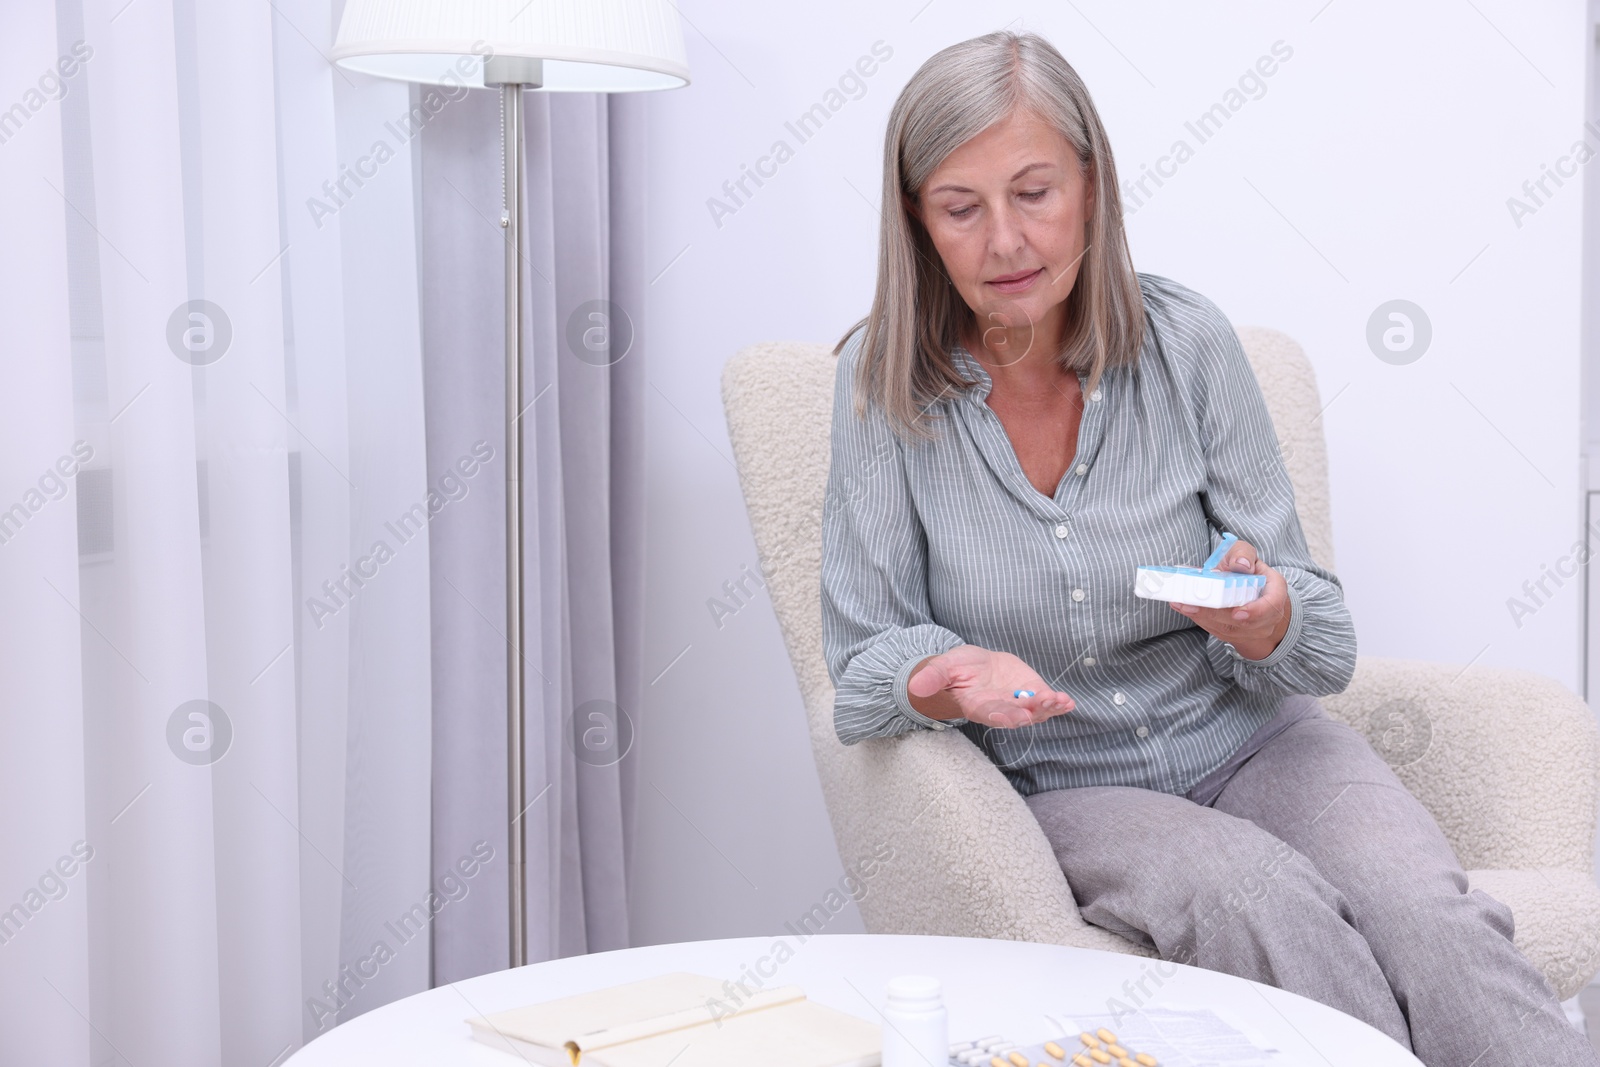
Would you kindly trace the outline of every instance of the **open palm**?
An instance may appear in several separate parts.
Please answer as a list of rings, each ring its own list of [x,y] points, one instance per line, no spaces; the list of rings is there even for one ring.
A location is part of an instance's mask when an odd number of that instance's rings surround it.
[[[908,690],[912,696],[930,698],[946,690],[968,721],[998,727],[1015,727],[1029,725],[1071,710],[1075,702],[1066,694],[1050,689],[1036,672],[1017,656],[973,645],[963,645],[930,659],[908,681]],[[1014,696],[1018,690],[1030,692],[1031,696]]]

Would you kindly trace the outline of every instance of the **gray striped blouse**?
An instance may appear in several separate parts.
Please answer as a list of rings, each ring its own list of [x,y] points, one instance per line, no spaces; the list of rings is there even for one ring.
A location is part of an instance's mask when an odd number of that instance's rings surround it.
[[[862,420],[852,410],[860,330],[840,353],[832,425],[832,453],[823,521],[822,600],[824,652],[836,693],[834,718],[841,743],[956,726],[987,753],[1021,794],[1092,785],[1128,785],[1181,795],[1241,746],[1291,692],[1319,696],[1343,691],[1353,675],[1357,642],[1339,579],[1310,558],[1266,404],[1235,332],[1212,301],[1166,278],[1140,274],[1149,329],[1138,364],[1109,369],[1084,405],[1075,459],[1051,499],[1029,484],[1000,420],[985,403],[992,380],[971,354],[958,347],[952,357],[973,386],[935,404],[937,440],[900,443],[876,404]],[[1269,657],[1252,662],[1164,602],[1134,596],[1138,564],[1200,564],[1225,530],[1250,543],[1286,579],[1292,608],[1289,630]],[[915,711],[906,694],[907,677],[917,661],[966,643],[1014,653],[1075,701],[1075,710],[1031,726],[1002,730],[959,719],[942,722]]]

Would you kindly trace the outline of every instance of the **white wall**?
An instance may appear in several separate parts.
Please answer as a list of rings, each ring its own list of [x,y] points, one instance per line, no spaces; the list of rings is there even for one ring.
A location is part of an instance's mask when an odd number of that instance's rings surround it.
[[[1568,551],[1578,535],[1580,182],[1569,182],[1517,225],[1506,203],[1581,137],[1587,34],[1582,0],[1437,0],[1198,4],[1089,0],[997,6],[952,0],[776,5],[700,0],[683,6],[694,85],[653,99],[649,260],[662,275],[650,288],[648,660],[651,677],[688,649],[650,689],[641,717],[642,800],[634,884],[636,944],[771,932],[821,898],[841,874],[806,738],[800,701],[773,616],[763,599],[716,626],[705,602],[757,559],[729,451],[719,395],[719,370],[738,348],[766,339],[833,341],[868,308],[875,263],[882,130],[895,94],[924,59],[944,46],[1006,24],[1044,33],[1087,79],[1127,179],[1186,139],[1195,153],[1128,221],[1136,266],[1206,292],[1239,324],[1271,325],[1299,339],[1314,361],[1325,401],[1338,565],[1365,654],[1525,667],[1578,686],[1580,581],[1547,582],[1545,604],[1518,627],[1506,602]],[[1380,362],[1365,342],[1369,315],[1395,297],[1420,304],[1433,324],[1431,348],[1408,366]],[[785,128],[880,39],[893,55],[807,144]],[[1293,53],[1204,145],[1185,129],[1280,40]],[[782,138],[797,151],[736,213],[715,222],[706,203]],[[852,908],[834,920],[839,933],[862,929]]]

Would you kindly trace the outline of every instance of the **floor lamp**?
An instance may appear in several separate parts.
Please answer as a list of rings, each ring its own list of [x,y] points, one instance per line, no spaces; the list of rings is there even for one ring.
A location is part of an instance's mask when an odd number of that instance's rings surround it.
[[[667,0],[347,0],[331,58],[344,68],[376,76],[435,85],[499,88],[503,105],[504,206],[500,221],[505,240],[506,514],[508,675],[507,679],[508,821],[510,888],[510,966],[526,964],[525,838],[521,816],[527,807],[523,754],[526,671],[522,648],[524,610],[522,542],[523,452],[520,425],[522,384],[521,291],[522,278],[523,90],[613,92],[670,89],[689,84],[688,68],[677,9]]]

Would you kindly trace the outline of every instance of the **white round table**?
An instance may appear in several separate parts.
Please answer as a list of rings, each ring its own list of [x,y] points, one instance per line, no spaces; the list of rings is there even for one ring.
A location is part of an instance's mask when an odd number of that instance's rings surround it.
[[[286,1060],[286,1067],[454,1067],[517,1067],[522,1059],[472,1040],[465,1019],[678,970],[749,983],[759,967],[762,988],[798,984],[809,999],[878,1022],[889,978],[906,973],[933,974],[943,982],[952,1042],[999,1034],[1027,1045],[1060,1035],[1048,1016],[1106,1013],[1112,996],[1131,1007],[1206,1007],[1257,1041],[1280,1051],[1273,1062],[1358,1067],[1421,1064],[1415,1057],[1369,1025],[1309,999],[1221,973],[1129,955],[1025,942],[907,935],[813,935],[803,941],[791,934],[649,946],[566,958],[480,976],[404,998],[339,1025]],[[794,953],[778,966],[778,941]]]

